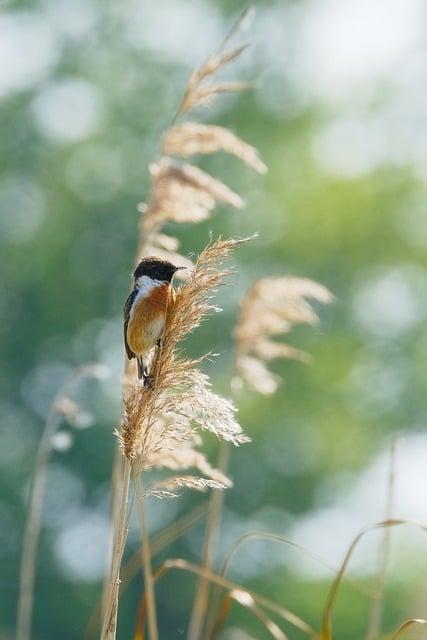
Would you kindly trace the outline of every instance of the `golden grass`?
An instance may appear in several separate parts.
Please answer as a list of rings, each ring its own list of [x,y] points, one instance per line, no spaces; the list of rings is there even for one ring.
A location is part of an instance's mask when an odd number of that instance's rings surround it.
[[[396,640],[412,627],[418,625],[423,625],[427,624],[427,620],[419,618],[413,618],[404,622],[397,630],[393,635],[391,640]]]
[[[120,569],[132,507],[128,505],[132,476],[139,482],[137,476],[152,466],[152,455],[156,456],[157,467],[161,466],[163,453],[167,462],[164,467],[170,466],[170,450],[174,450],[175,460],[178,460],[182,445],[193,443],[196,433],[203,429],[209,430],[219,438],[238,445],[249,440],[235,419],[235,408],[232,403],[211,391],[208,377],[199,370],[200,361],[182,357],[179,346],[183,339],[199,325],[212,308],[212,297],[228,272],[221,267],[223,260],[245,240],[219,240],[211,244],[201,253],[189,278],[177,291],[174,303],[168,310],[160,348],[156,350],[150,370],[153,382],[151,386],[134,383],[125,388],[121,424],[116,434],[125,460],[120,507],[115,535],[112,566],[106,603],[102,637],[109,640],[116,637]],[[183,475],[174,478],[174,483],[194,489],[196,481],[200,485],[203,479]],[[144,560],[147,593],[152,589],[147,555]],[[223,484],[209,478],[204,480],[207,487],[224,488]],[[150,597],[148,611],[151,615],[150,628],[155,629],[153,602]],[[180,462],[183,466],[188,457],[187,451]],[[148,538],[145,542],[148,549]]]
[[[232,404],[220,398],[210,390],[207,378],[197,371],[195,362],[175,357],[174,348],[181,338],[196,325],[195,320],[201,308],[207,310],[207,303],[194,287],[196,281],[193,274],[189,280],[190,286],[178,292],[177,301],[168,314],[169,318],[161,348],[155,355],[151,370],[155,381],[154,392],[150,393],[134,384],[135,373],[131,363],[126,361],[123,391],[123,414],[118,436],[126,461],[124,465],[116,454],[113,475],[112,523],[115,529],[113,563],[109,582],[104,584],[104,626],[103,637],[115,638],[117,608],[111,601],[118,598],[119,569],[116,560],[123,554],[122,541],[125,537],[123,503],[127,498],[130,485],[131,469],[156,466],[171,467],[170,449],[174,452],[174,466],[182,470],[191,461],[206,475],[205,482],[216,487],[225,486],[224,475],[213,471],[201,452],[191,455],[190,451],[194,438],[194,429],[191,423],[201,422],[200,416],[209,416],[209,423],[216,434],[238,444],[246,439],[241,433],[233,416],[235,410]],[[179,253],[179,240],[162,232],[166,223],[198,222],[207,218],[219,202],[238,208],[243,206],[243,199],[222,182],[189,163],[173,160],[162,147],[158,157],[151,167],[151,192],[148,204],[141,204],[138,208],[141,214],[135,262],[150,253],[184,266],[190,266],[191,262]],[[216,73],[239,56],[246,47],[227,49],[228,43],[241,26],[248,12],[244,12],[216,52],[190,76],[179,107],[163,137],[163,141],[174,141],[174,156],[187,157],[188,147],[183,136],[177,139],[177,118],[221,93],[247,88],[245,83],[226,83],[214,80]],[[217,148],[232,153],[257,170],[262,171],[262,162],[253,148],[221,129],[221,135],[216,131]],[[216,284],[213,272],[207,269],[204,276],[196,264],[200,292]],[[192,326],[186,329],[187,314],[184,305],[192,299],[195,303],[192,307]],[[180,482],[193,487],[201,482],[200,477],[180,476]],[[198,153],[213,153],[212,144],[207,148],[205,130],[203,150],[199,143]],[[173,407],[181,409],[185,406],[185,418],[173,412]],[[213,257],[216,249],[210,248],[205,257]],[[227,252],[227,241],[221,245],[223,253]],[[180,394],[181,404],[176,403]]]
[[[318,634],[311,626],[290,610],[251,590],[246,588],[241,585],[221,576],[202,566],[197,565],[180,558],[176,559],[169,559],[162,563],[158,569],[154,572],[154,580],[157,581],[162,578],[171,570],[179,570],[186,571],[203,578],[209,582],[218,586],[224,589],[228,592],[238,592],[246,594],[247,601],[253,601],[260,607],[272,612],[285,621],[301,631],[310,638],[318,639]],[[143,616],[139,616],[139,626],[138,633],[141,634],[141,629],[145,624],[145,620]],[[141,602],[140,610],[145,611],[145,595],[143,595]],[[143,635],[139,635],[138,638],[143,638]]]
[[[235,419],[235,408],[232,403],[212,392],[208,377],[199,370],[200,361],[181,357],[179,350],[181,341],[200,324],[203,319],[213,308],[212,297],[228,272],[217,267],[231,251],[247,240],[219,240],[207,247],[200,255],[188,281],[177,290],[175,301],[168,310],[161,346],[156,352],[151,366],[152,386],[142,385],[137,382],[128,389],[123,401],[122,423],[117,433],[122,453],[130,461],[136,461],[138,468],[146,468],[152,456],[156,456],[157,466],[161,465],[163,451],[169,465],[171,449],[178,461],[182,443],[189,443],[193,441],[198,428],[210,430],[218,437],[237,445],[248,441]],[[182,460],[187,459],[188,455],[185,451]]]
[[[154,581],[161,579],[171,570],[184,570],[203,578],[226,592],[219,607],[210,629],[206,629],[203,636],[207,640],[215,640],[222,629],[230,612],[232,602],[235,601],[251,610],[264,625],[269,634],[279,637],[287,637],[281,628],[265,614],[265,610],[270,611],[311,638],[318,640],[333,639],[331,619],[336,597],[352,555],[359,542],[368,532],[378,529],[404,525],[413,525],[427,532],[427,524],[403,519],[393,519],[376,523],[365,528],[354,538],[338,570],[331,567],[315,554],[308,550],[298,543],[267,532],[252,532],[241,536],[231,548],[224,562],[221,574],[217,574],[206,568],[187,561],[181,558],[165,560],[154,573]],[[289,545],[301,551],[322,564],[329,567],[336,575],[330,590],[323,612],[323,624],[321,632],[318,632],[298,616],[290,610],[251,590],[226,578],[225,573],[233,557],[242,544],[252,539],[264,539]],[[146,611],[145,593],[141,600],[134,640],[143,640]],[[406,621],[390,636],[390,640],[395,640],[413,626],[427,624],[427,621],[421,618],[413,618]],[[354,588],[368,596],[378,596],[376,592],[372,592],[352,581],[348,581]]]
[[[221,45],[190,77],[176,113],[162,138],[157,159],[150,165],[151,189],[147,204],[138,205],[140,216],[135,261],[152,254],[190,268],[169,309],[161,345],[153,355],[150,372],[154,385],[145,387],[136,381],[132,364],[126,361],[121,421],[116,433],[119,450],[113,471],[111,519],[113,526],[111,569],[102,598],[102,640],[115,640],[121,580],[135,574],[135,558],[122,570],[122,561],[135,500],[140,524],[142,565],[144,571],[145,591],[141,601],[135,638],[143,640],[147,623],[150,640],[159,640],[154,583],[172,569],[189,572],[199,579],[189,627],[188,640],[199,640],[204,629],[206,638],[215,638],[223,628],[233,603],[239,604],[259,620],[268,635],[278,640],[286,640],[287,636],[270,614],[291,625],[309,637],[332,640],[332,616],[337,594],[352,555],[360,539],[369,531],[384,527],[383,549],[368,640],[375,640],[379,633],[390,527],[411,523],[407,520],[391,519],[391,507],[386,520],[366,528],[353,540],[331,586],[324,609],[320,634],[293,612],[275,602],[226,578],[227,569],[239,548],[249,540],[264,539],[292,546],[320,560],[297,543],[272,533],[252,532],[241,537],[229,551],[219,575],[211,570],[221,521],[222,495],[216,490],[211,497],[201,566],[179,559],[166,560],[154,573],[151,566],[153,554],[195,522],[197,518],[177,524],[150,542],[143,503],[151,496],[174,496],[183,488],[196,490],[225,489],[233,484],[227,476],[229,444],[240,445],[250,440],[237,422],[235,404],[213,392],[207,376],[200,369],[203,359],[190,359],[182,356],[182,342],[203,320],[212,309],[212,297],[230,271],[222,267],[222,261],[245,240],[217,240],[203,250],[195,264],[180,253],[179,239],[163,232],[166,224],[198,223],[209,218],[219,203],[237,209],[245,206],[242,197],[222,181],[187,161],[194,156],[227,153],[262,175],[267,169],[256,148],[225,127],[178,120],[224,93],[239,91],[250,88],[247,82],[217,80],[217,74],[245,51],[247,44],[228,48],[230,40],[240,29],[248,14],[244,12]],[[259,393],[270,394],[277,391],[279,380],[269,369],[268,364],[276,358],[292,358],[306,362],[309,355],[275,338],[289,333],[296,324],[314,325],[319,319],[310,301],[328,304],[333,297],[325,287],[309,279],[285,276],[259,279],[251,288],[241,304],[240,315],[235,330],[235,366],[231,386],[235,396],[244,383]],[[40,531],[40,517],[45,488],[46,468],[52,447],[52,438],[62,417],[73,420],[79,407],[62,391],[56,400],[46,423],[37,458],[22,558],[17,640],[29,640],[37,544]],[[210,464],[200,447],[204,429],[222,439],[218,469]],[[393,636],[394,640],[414,625],[427,623],[423,618],[413,618],[402,624]],[[146,473],[152,468],[161,469],[165,477],[150,486]],[[214,597],[209,601],[212,585],[225,592],[221,603]],[[424,524],[413,523],[425,530]]]
[[[294,540],[269,532],[254,531],[241,535],[230,548],[225,557],[219,575],[225,577],[236,554],[243,545],[254,541],[265,540],[277,544],[282,544],[298,551],[337,575],[339,570],[323,560],[320,556]],[[221,606],[219,603],[219,593],[217,589],[212,595],[206,625],[206,629],[205,634],[206,638],[214,637],[217,631],[225,621],[224,610],[224,597]],[[348,578],[347,582],[356,590],[370,597],[376,597],[376,593]]]
[[[321,636],[322,640],[332,640],[332,617],[333,609],[340,585],[354,551],[361,539],[368,533],[374,530],[403,525],[413,525],[427,532],[427,524],[406,519],[393,519],[382,521],[366,527],[353,539],[346,553],[340,568],[329,592],[324,609],[323,614],[322,632]]]
[[[207,508],[206,504],[201,504],[189,511],[185,513],[170,525],[161,530],[152,536],[150,543],[151,556],[154,557],[178,539],[183,536],[192,528],[201,521],[206,514]],[[142,549],[136,549],[121,569],[120,596],[121,596],[141,569],[141,557]],[[84,640],[89,640],[97,635],[97,629],[101,618],[102,606],[101,598],[94,607],[86,626],[84,634]]]

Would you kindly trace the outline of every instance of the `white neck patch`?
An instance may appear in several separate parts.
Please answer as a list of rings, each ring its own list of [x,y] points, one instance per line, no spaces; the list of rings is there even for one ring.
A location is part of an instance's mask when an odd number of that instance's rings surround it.
[[[137,288],[137,294],[131,309],[130,315],[132,316],[134,312],[135,308],[137,302],[143,298],[147,297],[153,289],[165,284],[164,282],[156,279],[152,279],[150,276],[143,275],[137,279],[135,285]]]

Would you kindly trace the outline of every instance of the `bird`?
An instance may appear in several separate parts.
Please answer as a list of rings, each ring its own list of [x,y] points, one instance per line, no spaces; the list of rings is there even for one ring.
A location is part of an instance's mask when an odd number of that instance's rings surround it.
[[[160,343],[166,320],[168,305],[174,301],[175,293],[171,283],[174,274],[185,267],[175,266],[170,261],[151,256],[141,259],[133,273],[133,288],[126,300],[124,307],[124,341],[126,353],[129,360],[136,358],[138,367],[138,379],[142,379],[144,385],[152,386],[152,382],[147,369],[147,358],[152,349]]]

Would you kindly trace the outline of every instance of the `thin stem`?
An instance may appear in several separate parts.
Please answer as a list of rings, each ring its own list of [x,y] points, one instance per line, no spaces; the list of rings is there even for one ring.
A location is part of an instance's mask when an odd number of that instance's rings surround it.
[[[418,624],[419,625],[423,625],[427,624],[427,620],[423,619],[417,619],[413,618],[406,621],[401,625],[393,635],[391,640],[397,640],[398,637],[404,633],[411,627]]]
[[[385,528],[383,533],[377,578],[376,583],[375,596],[373,602],[366,640],[373,640],[380,636],[383,608],[385,581],[385,577],[389,558],[391,531],[389,528]],[[392,520],[394,500],[395,474],[396,438],[392,443],[390,449],[386,504],[385,517],[386,520]]]
[[[111,476],[112,489],[111,490],[110,515],[110,543],[107,557],[112,559],[113,549],[116,542],[114,538],[117,529],[115,525],[120,513],[120,503],[122,492],[121,478],[123,477],[123,456],[116,441],[115,447],[114,458]],[[134,260],[135,267],[138,261],[145,251],[145,247],[149,244],[151,237],[157,229],[153,229],[145,234],[144,229],[143,218],[141,215],[138,226],[138,232],[137,247]],[[124,364],[124,369],[122,389],[122,397],[124,397],[127,391],[133,368],[132,361],[127,358],[125,353]],[[105,620],[108,595],[110,589],[108,572],[104,577],[102,593],[101,620]]]
[[[59,390],[52,403],[46,420],[36,455],[32,485],[30,491],[28,513],[25,525],[21,558],[19,594],[17,612],[17,625],[16,640],[29,640],[31,636],[32,614],[33,610],[37,552],[41,529],[42,512],[46,489],[46,483],[48,463],[52,452],[52,445],[53,437],[61,424],[62,416],[60,405],[61,399],[67,397],[75,384],[84,377],[94,375],[94,367],[89,364],[81,367],[68,378]]]
[[[301,631],[314,640],[320,640],[317,632],[303,620],[288,609],[253,591],[243,586],[211,572],[198,565],[189,562],[183,559],[178,558],[166,560],[158,567],[153,576],[154,581],[160,580],[171,570],[180,570],[187,571],[196,575],[205,577],[218,587],[227,590],[226,598],[231,598],[238,601],[241,605],[251,607],[251,601],[264,608],[272,612]],[[137,634],[135,638],[142,638],[141,631],[144,625],[146,608],[145,599],[145,594],[143,594],[141,600],[139,609]]]
[[[333,566],[326,562],[317,554],[313,552],[300,543],[279,535],[273,533],[260,531],[255,531],[241,535],[229,550],[225,558],[219,575],[225,577],[236,554],[244,544],[258,540],[268,540],[273,543],[283,544],[298,550],[311,559],[331,571],[332,573],[337,574],[338,570]],[[373,597],[376,592],[363,586],[350,579],[346,581],[361,593]]]
[[[147,621],[150,640],[158,640],[158,630],[156,608],[153,576],[151,562],[151,554],[149,536],[146,525],[144,510],[144,502],[142,486],[142,478],[140,474],[139,478],[136,482],[136,493],[138,508],[138,513],[141,531],[142,541],[142,558],[144,573],[144,581],[146,597],[147,611]]]
[[[188,640],[199,640],[207,613],[206,636],[208,638],[215,622],[215,607],[214,602],[218,602],[219,596],[216,583],[211,584],[206,575],[201,574],[199,578],[196,595],[193,604],[189,627]],[[204,546],[201,565],[204,570],[212,571],[221,523],[221,517],[224,501],[224,491],[211,491],[204,541]],[[217,464],[217,468],[226,475],[230,462],[231,447],[229,443],[221,440]],[[236,401],[238,393],[233,386],[237,362],[237,353],[235,349],[234,354],[233,374],[230,381],[231,397]],[[209,600],[209,593],[212,585],[211,606],[208,610]]]
[[[116,533],[117,529],[115,525],[119,520],[121,488],[121,482],[123,475],[123,457],[117,444],[114,453],[114,458],[112,470],[112,481],[110,507],[109,522],[109,536],[107,556],[112,561],[113,552],[115,541],[114,537]],[[109,590],[109,575],[107,570],[104,575],[100,611],[100,621],[104,621],[106,614],[107,601]]]
[[[188,513],[186,513],[173,523],[153,536],[151,542],[151,557],[155,556],[174,541],[186,533],[206,515],[206,507],[202,504],[194,508]],[[124,591],[138,572],[141,564],[141,553],[139,548],[131,556],[121,569],[121,580],[119,597],[122,597]],[[101,599],[94,608],[87,623],[83,638],[83,640],[89,640],[95,633],[100,619],[104,620],[104,615],[100,615],[104,604]]]
[[[166,572],[172,569],[188,571],[199,576],[203,576],[221,588],[231,591],[241,591],[251,596],[257,604],[273,612],[297,628],[310,637],[317,640],[318,636],[317,632],[307,623],[292,612],[284,607],[257,593],[237,583],[233,582],[202,567],[189,562],[183,559],[178,558],[166,560],[155,572],[154,579],[157,580],[164,576]]]
[[[202,557],[202,567],[208,570],[212,570],[221,521],[221,515],[224,499],[224,492],[216,490],[211,492],[209,508],[205,532],[204,545]],[[205,576],[201,575],[198,582],[197,590],[193,605],[188,634],[188,640],[197,640],[200,638],[209,602],[209,594],[211,587],[209,579]],[[222,441],[220,445],[220,449],[217,468],[225,474],[229,466],[230,451],[230,447],[229,443]]]
[[[198,583],[196,595],[193,605],[189,629],[188,640],[199,640],[206,615],[208,614],[206,625],[206,638],[213,628],[216,607],[212,604],[208,611],[209,599],[209,593],[211,586],[208,578],[201,573]],[[212,491],[210,496],[207,521],[205,532],[204,545],[202,560],[202,567],[207,570],[212,570],[215,552],[217,545],[221,523],[221,517],[224,500],[224,491]],[[229,443],[221,440],[217,464],[217,468],[226,475],[229,467],[231,448]],[[232,397],[235,402],[238,393],[233,387],[234,372],[236,371],[237,354],[234,352],[234,367],[230,383]],[[218,601],[218,592],[217,585],[213,582],[211,601]]]
[[[287,635],[282,630],[264,611],[246,591],[234,590],[230,590],[224,598],[224,616],[218,623],[218,627],[215,631],[215,639],[221,631],[231,608],[232,600],[251,611],[264,627],[269,634],[276,640],[289,640]]]
[[[58,395],[50,409],[40,441],[36,457],[33,481],[30,494],[28,513],[25,527],[21,560],[20,581],[17,621],[17,640],[30,640],[34,595],[34,591],[37,551],[41,528],[42,511],[46,489],[47,468],[52,448],[52,439],[61,422],[61,416],[57,409]]]
[[[382,521],[366,527],[355,537],[348,548],[343,561],[329,592],[323,612],[322,634],[321,635],[322,640],[332,640],[332,613],[335,600],[340,584],[345,573],[353,553],[359,542],[366,534],[373,530],[409,524],[415,525],[427,533],[427,524],[407,519],[394,519]]]
[[[130,461],[126,459],[123,469],[123,476],[119,515],[119,519],[117,523],[116,535],[114,541],[114,545],[109,587],[106,599],[106,613],[101,636],[101,640],[115,640],[117,627],[118,601],[120,578],[120,569],[129,527],[129,523],[131,512],[131,505],[128,511],[129,494],[131,474],[132,467]]]

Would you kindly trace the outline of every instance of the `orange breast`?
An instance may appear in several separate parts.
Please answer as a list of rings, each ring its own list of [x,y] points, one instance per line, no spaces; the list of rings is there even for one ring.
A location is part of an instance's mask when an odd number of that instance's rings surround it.
[[[163,331],[170,287],[167,283],[154,287],[147,295],[136,298],[132,309],[127,331],[127,339],[130,349],[137,355],[142,355],[146,354],[155,346]]]

